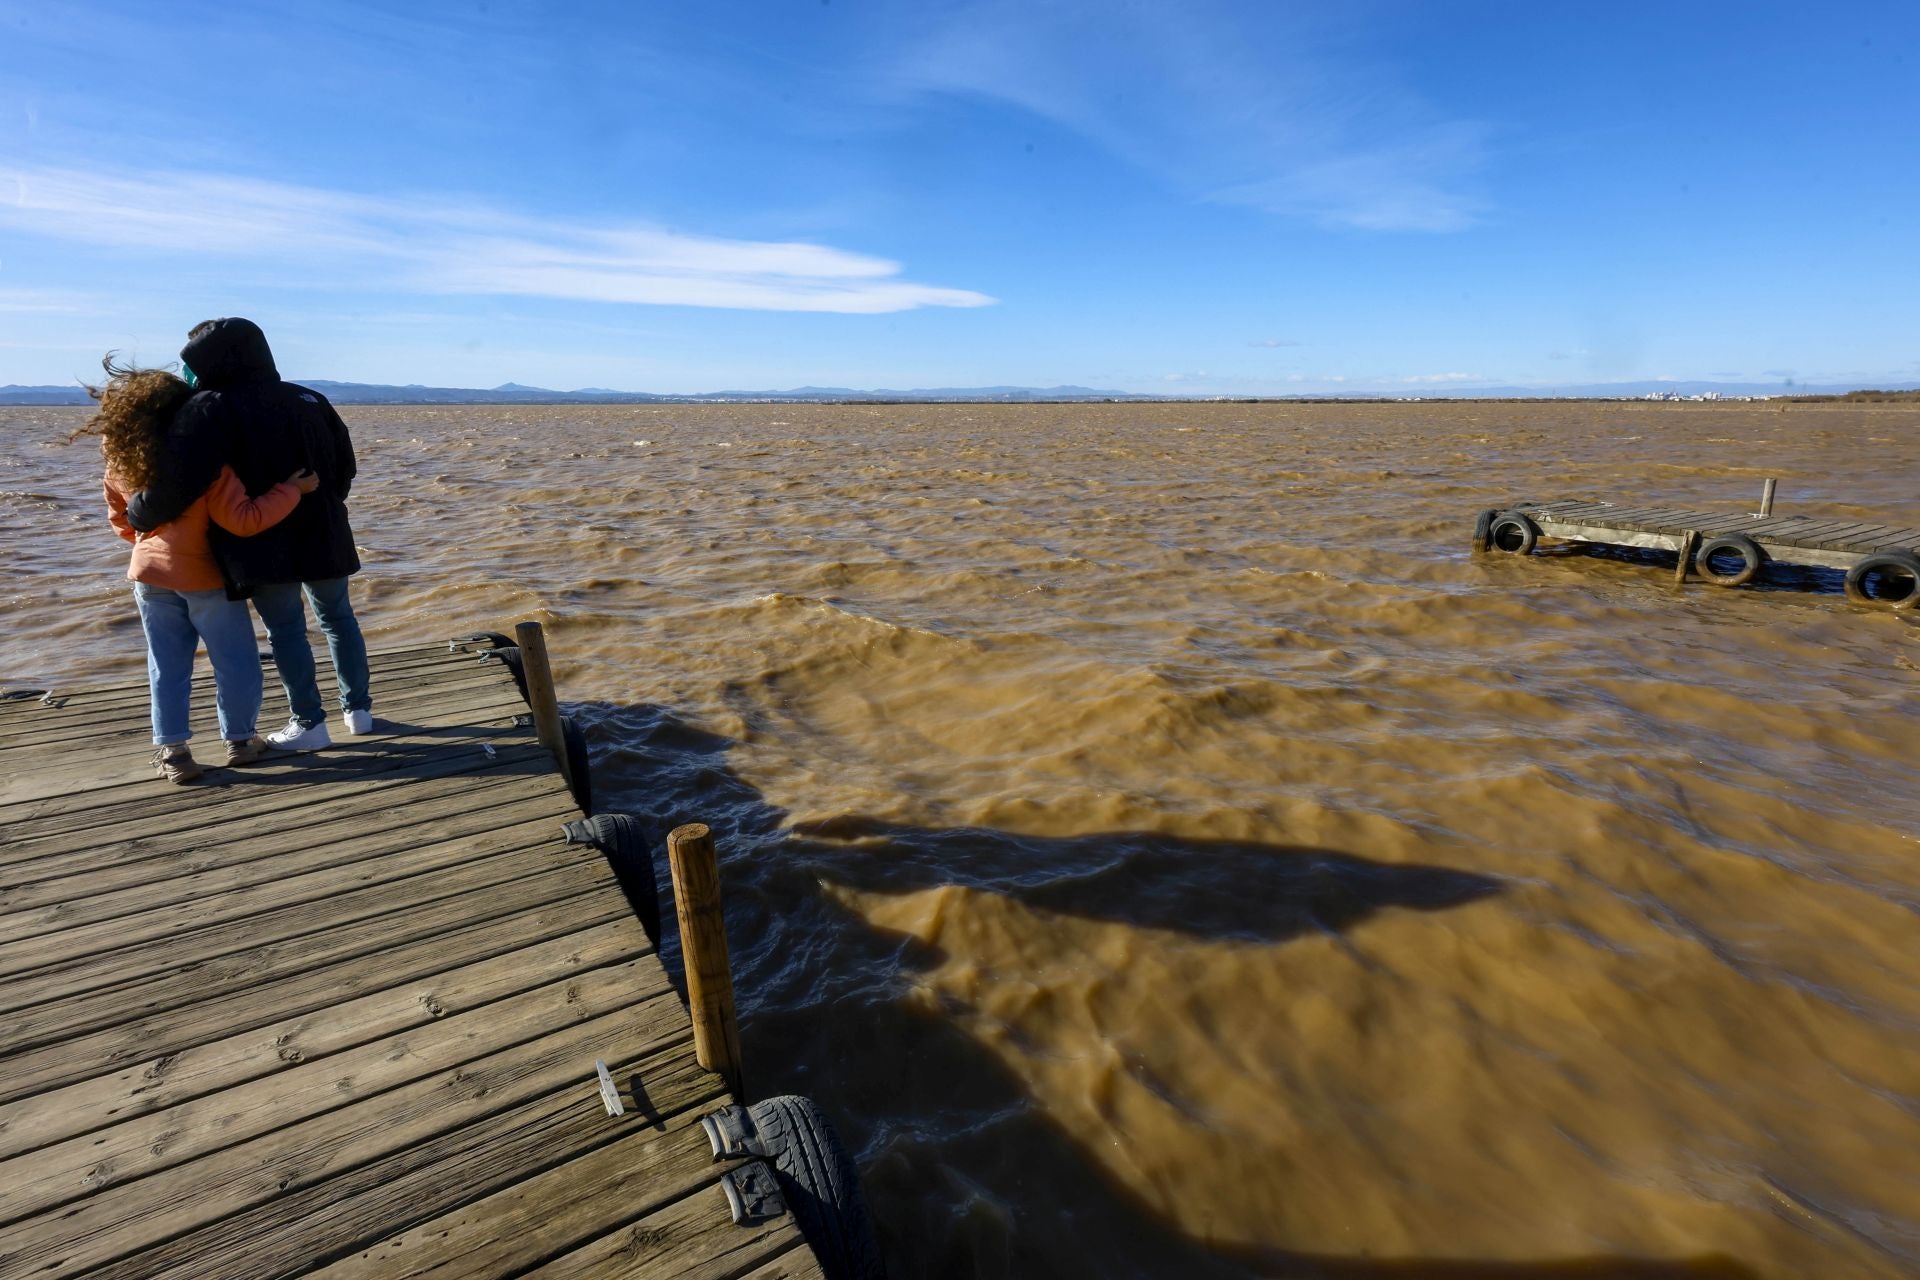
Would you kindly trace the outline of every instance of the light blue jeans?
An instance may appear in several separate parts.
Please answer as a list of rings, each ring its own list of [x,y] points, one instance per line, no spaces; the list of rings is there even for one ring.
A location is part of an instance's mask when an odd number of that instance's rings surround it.
[[[314,659],[308,639],[304,604],[311,604],[329,648],[343,710],[371,710],[370,672],[364,640],[349,599],[349,579],[345,577],[297,584],[280,584],[257,587],[251,600],[266,626],[278,672],[289,701],[292,716],[308,726],[324,722],[326,712],[318,686]]]
[[[191,687],[197,649],[204,640],[215,675],[217,712],[221,735],[228,740],[246,740],[254,734],[262,697],[263,678],[252,621],[244,603],[228,599],[223,589],[185,593],[136,581],[134,589],[147,644],[153,743],[163,746],[187,742],[192,735],[189,726]]]

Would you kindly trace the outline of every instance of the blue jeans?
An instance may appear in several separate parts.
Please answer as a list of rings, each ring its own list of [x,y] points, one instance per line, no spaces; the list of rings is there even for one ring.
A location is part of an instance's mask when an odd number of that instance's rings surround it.
[[[228,740],[244,740],[253,736],[261,703],[263,679],[251,617],[242,603],[228,599],[223,589],[185,593],[136,581],[134,590],[147,643],[151,717],[154,744],[165,746],[190,740],[189,711],[194,661],[201,640],[205,642],[216,680],[216,702],[221,735]]]
[[[303,599],[312,606],[329,648],[344,711],[371,710],[370,674],[364,640],[349,599],[349,579],[343,577],[297,584],[279,584],[257,587],[251,600],[266,626],[279,675],[289,701],[292,716],[310,727],[325,720],[325,709],[318,686],[314,661],[308,638]]]

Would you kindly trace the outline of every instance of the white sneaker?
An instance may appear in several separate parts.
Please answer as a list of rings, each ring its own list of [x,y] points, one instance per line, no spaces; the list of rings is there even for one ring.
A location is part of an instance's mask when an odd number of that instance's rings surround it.
[[[324,721],[309,726],[303,725],[297,718],[289,721],[286,727],[268,735],[266,739],[271,746],[280,750],[297,752],[316,751],[332,745],[331,735]]]
[[[374,729],[374,722],[370,710],[366,709],[346,710],[342,716],[345,729],[348,734],[357,736],[371,734]]]

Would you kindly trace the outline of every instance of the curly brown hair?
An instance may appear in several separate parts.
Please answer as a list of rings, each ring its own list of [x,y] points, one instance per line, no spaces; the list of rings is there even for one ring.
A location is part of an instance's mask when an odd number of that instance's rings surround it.
[[[69,442],[84,435],[100,435],[107,469],[131,489],[145,489],[157,480],[168,427],[176,411],[193,395],[193,387],[171,372],[119,363],[112,352],[101,361],[108,378],[104,386],[87,388],[90,395],[101,403],[97,412],[69,437]]]

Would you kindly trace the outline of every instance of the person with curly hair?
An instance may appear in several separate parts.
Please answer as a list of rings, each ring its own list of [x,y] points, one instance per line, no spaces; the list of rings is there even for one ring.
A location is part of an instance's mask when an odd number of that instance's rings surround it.
[[[186,381],[168,372],[117,364],[111,354],[103,363],[108,376],[105,386],[90,389],[100,408],[74,435],[99,435],[105,464],[103,488],[112,527],[133,546],[129,569],[147,645],[154,769],[163,779],[182,784],[204,772],[190,752],[189,703],[197,647],[204,641],[215,674],[217,714],[229,767],[255,762],[268,750],[255,732],[264,682],[251,617],[244,601],[230,598],[225,578],[209,544],[210,525],[245,538],[283,521],[318,484],[318,477],[304,468],[252,499],[231,468],[224,468],[179,516],[149,532],[137,532],[127,517],[127,497],[160,481],[177,462],[170,435],[176,413],[194,393]]]
[[[129,498],[128,519],[135,530],[149,530],[178,517],[223,470],[230,467],[249,494],[261,495],[292,467],[311,467],[320,485],[284,523],[256,537],[235,539],[215,527],[210,536],[230,587],[248,596],[266,629],[291,716],[285,727],[267,733],[268,745],[288,751],[317,751],[333,745],[308,632],[307,609],[310,605],[329,649],[344,729],[350,736],[374,733],[371,676],[364,637],[349,594],[350,578],[362,569],[346,503],[358,468],[348,428],[322,392],[281,379],[267,336],[256,323],[241,317],[225,317],[196,324],[180,353],[182,369],[196,392],[177,414],[173,437],[178,463],[166,480]]]

